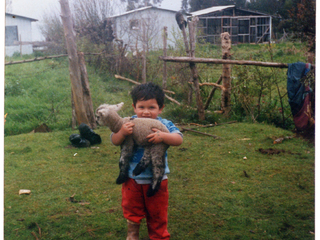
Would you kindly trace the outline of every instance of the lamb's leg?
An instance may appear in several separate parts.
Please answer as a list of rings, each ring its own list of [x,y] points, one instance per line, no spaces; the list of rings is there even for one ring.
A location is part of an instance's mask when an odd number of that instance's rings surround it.
[[[137,165],[133,171],[133,175],[136,176],[142,173],[147,167],[150,164],[151,160],[151,151],[150,153],[151,148],[149,147],[145,147],[144,152],[144,154],[140,161]]]
[[[148,190],[147,195],[149,197],[153,196],[159,189],[165,172],[165,153],[169,146],[164,144],[157,144],[152,146],[151,153],[152,168],[153,176],[152,182]]]
[[[121,184],[125,182],[128,178],[129,162],[132,157],[133,152],[134,142],[132,136],[130,135],[125,139],[121,146],[121,154],[120,158],[119,163],[120,172],[118,177],[116,181],[117,184]]]

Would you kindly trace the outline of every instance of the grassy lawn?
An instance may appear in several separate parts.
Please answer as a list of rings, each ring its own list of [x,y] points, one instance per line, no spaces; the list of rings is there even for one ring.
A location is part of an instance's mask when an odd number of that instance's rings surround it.
[[[314,170],[315,148],[304,140],[296,138],[286,139],[280,144],[273,145],[273,137],[292,136],[292,132],[262,124],[235,123],[197,130],[220,136],[221,140],[184,131],[184,142],[181,146],[169,148],[169,165],[171,172],[169,176],[169,231],[174,239],[314,239]],[[118,170],[119,147],[113,146],[109,139],[110,131],[105,128],[99,128],[94,131],[102,136],[103,142],[95,148],[78,149],[69,147],[68,135],[78,132],[69,130],[46,133],[24,134],[4,137],[5,152],[4,191],[5,196],[4,223],[5,239],[44,239],[126,239],[126,223],[121,211],[121,186],[115,184]],[[259,148],[267,149],[271,148],[283,150],[280,154],[267,155],[260,153]],[[19,189],[31,189],[31,195],[19,195]],[[141,231],[141,238],[148,237],[144,220]],[[69,200],[74,194],[74,202]]]

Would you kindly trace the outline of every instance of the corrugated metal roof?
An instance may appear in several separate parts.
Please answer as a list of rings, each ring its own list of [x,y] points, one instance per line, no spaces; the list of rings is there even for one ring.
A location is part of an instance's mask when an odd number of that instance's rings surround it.
[[[144,11],[144,10],[153,8],[154,9],[164,10],[165,11],[176,12],[176,11],[168,9],[161,8],[153,6],[146,6],[148,7],[144,7],[136,9],[122,13],[117,15],[111,16],[111,18],[114,18],[126,15],[137,12]]]
[[[6,15],[11,16],[14,18],[14,17],[18,17],[27,19],[31,21],[38,21],[38,19],[36,19],[28,17],[15,14],[11,13],[5,13]]]
[[[200,10],[193,12],[191,12],[192,17],[193,16],[197,16],[206,14],[219,11],[229,8],[235,7],[235,5],[230,5],[226,6],[217,6],[213,7]]]

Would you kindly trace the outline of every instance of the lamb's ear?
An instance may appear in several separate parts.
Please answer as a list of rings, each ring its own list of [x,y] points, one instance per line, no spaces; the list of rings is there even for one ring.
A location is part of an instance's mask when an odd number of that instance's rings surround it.
[[[108,109],[105,109],[101,108],[103,109],[98,109],[97,111],[97,115],[101,117],[103,117],[107,116],[108,112],[109,112]]]
[[[121,109],[124,104],[122,101],[121,103],[114,105],[115,109],[116,112],[117,110],[117,112]]]

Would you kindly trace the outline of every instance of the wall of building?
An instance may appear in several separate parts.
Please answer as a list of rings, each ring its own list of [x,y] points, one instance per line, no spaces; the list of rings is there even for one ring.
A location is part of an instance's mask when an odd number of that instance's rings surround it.
[[[176,22],[175,17],[175,12],[161,9],[154,8],[150,8],[142,11],[138,11],[127,14],[114,18],[114,26],[117,38],[123,40],[125,44],[128,44],[128,50],[133,51],[137,48],[142,51],[142,43],[147,42],[148,48],[150,50],[155,50],[163,48],[163,29],[165,25],[167,28],[168,36],[167,45],[171,47],[175,47],[175,39],[181,32]],[[143,38],[144,34],[148,40],[148,41],[144,41]]]
[[[31,21],[26,18],[24,18],[17,16],[14,17],[10,15],[6,15],[5,22],[6,27],[12,28],[9,30],[9,34],[11,34],[11,38],[13,35],[17,34],[16,39],[17,37],[19,42],[19,40],[25,42],[31,42],[32,40]],[[31,44],[25,45],[21,45],[23,46],[13,44],[12,40],[16,40],[12,38],[11,39],[11,40],[8,44],[8,31],[6,34],[5,52],[6,56],[11,56],[16,52],[20,53],[20,51],[24,54],[31,54],[33,53],[33,49]],[[18,33],[12,33],[11,30],[15,28],[17,32]]]

